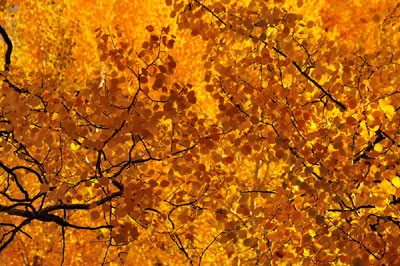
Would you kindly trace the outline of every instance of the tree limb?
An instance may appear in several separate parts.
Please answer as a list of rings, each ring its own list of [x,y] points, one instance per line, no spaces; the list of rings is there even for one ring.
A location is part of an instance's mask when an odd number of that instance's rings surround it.
[[[0,25],[0,33],[3,38],[3,39],[7,45],[7,50],[5,54],[5,60],[4,71],[8,71],[9,70],[9,66],[11,62],[11,55],[13,47],[12,43],[7,33],[4,28]]]

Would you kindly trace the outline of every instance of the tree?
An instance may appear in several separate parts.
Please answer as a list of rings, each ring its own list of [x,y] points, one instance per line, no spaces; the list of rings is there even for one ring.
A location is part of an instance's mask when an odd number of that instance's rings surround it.
[[[4,69],[1,73],[0,116],[0,263],[6,265],[76,265],[122,264],[131,265],[308,265],[396,265],[400,263],[398,247],[400,224],[399,122],[400,6],[390,1],[342,1],[335,6],[328,1],[228,1],[168,0],[158,4],[127,1],[11,1],[1,1]]]

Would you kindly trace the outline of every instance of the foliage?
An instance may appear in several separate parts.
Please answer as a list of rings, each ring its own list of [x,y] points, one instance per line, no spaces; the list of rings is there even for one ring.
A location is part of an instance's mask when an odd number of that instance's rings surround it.
[[[91,0],[34,1],[2,0],[0,4],[2,16],[0,32],[3,38],[4,68],[1,72],[0,115],[0,265],[139,265],[399,265],[400,207],[399,131],[400,73],[400,6],[391,1],[305,1],[299,0],[251,1],[209,0],[121,1]]]

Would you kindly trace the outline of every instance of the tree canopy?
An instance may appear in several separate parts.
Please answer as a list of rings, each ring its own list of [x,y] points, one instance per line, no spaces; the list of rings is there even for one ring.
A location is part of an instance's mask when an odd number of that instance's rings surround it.
[[[400,217],[400,5],[391,0],[319,0],[161,0],[143,1],[121,0],[62,0],[58,1],[0,0],[1,67],[0,78],[0,265],[355,265],[400,265]]]

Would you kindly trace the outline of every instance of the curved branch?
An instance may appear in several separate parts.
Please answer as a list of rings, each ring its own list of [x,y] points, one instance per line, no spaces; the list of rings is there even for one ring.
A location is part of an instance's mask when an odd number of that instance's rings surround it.
[[[11,62],[11,55],[13,47],[12,43],[7,33],[4,28],[0,25],[0,33],[3,38],[3,39],[7,45],[7,50],[5,54],[5,60],[4,71],[8,71],[9,70],[9,66]]]
[[[7,72],[11,63],[11,56],[13,48],[13,44],[4,28],[0,25],[0,33],[3,39],[7,46],[7,49],[5,54],[5,58],[4,71]],[[20,88],[12,83],[6,76],[1,73],[0,74],[2,76],[4,76],[4,82],[6,82],[9,86],[11,88],[20,93],[29,93],[27,90]]]

